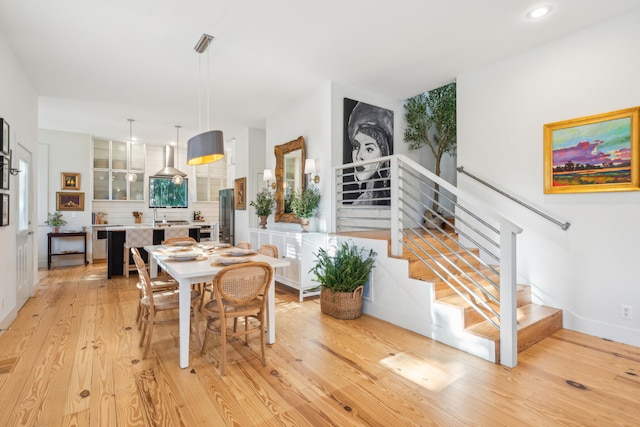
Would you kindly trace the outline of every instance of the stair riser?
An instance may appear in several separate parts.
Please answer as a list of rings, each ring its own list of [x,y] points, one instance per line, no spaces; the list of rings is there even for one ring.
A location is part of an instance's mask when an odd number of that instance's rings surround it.
[[[517,351],[519,353],[539,342],[549,336],[562,329],[562,311],[559,310],[555,313],[540,320],[522,329],[519,329],[517,333],[518,339],[518,346]],[[495,344],[496,354],[496,363],[499,363],[500,359],[500,342],[498,339]]]
[[[463,318],[463,323],[465,328],[469,327],[478,323],[486,320],[480,313],[470,306],[463,307],[459,307]],[[516,304],[518,308],[519,308],[531,303],[531,294],[529,286],[518,286]],[[487,297],[483,295],[484,299],[483,300],[494,310],[499,313],[500,312],[500,308],[498,304],[491,300],[487,301]],[[486,314],[493,318],[493,314],[485,309],[485,314]],[[442,302],[450,306],[453,305]],[[438,303],[438,299],[434,302]]]

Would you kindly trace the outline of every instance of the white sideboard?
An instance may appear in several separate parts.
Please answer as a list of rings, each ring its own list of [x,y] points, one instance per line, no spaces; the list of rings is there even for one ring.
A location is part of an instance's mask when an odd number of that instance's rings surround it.
[[[277,268],[275,274],[276,281],[299,291],[299,301],[302,302],[305,297],[319,295],[320,291],[318,282],[313,281],[314,276],[308,272],[313,265],[314,255],[320,247],[326,248],[328,244],[328,233],[300,232],[250,228],[249,233],[249,238],[253,248],[257,249],[263,244],[271,244],[278,248],[279,257],[285,259],[290,262],[290,266]]]

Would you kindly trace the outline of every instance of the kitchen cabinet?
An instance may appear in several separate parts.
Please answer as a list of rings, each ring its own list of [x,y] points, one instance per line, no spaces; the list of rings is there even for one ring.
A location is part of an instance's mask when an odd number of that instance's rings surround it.
[[[112,229],[107,228],[107,278],[110,279],[114,276],[124,275],[124,245],[126,237],[126,230],[122,227],[112,227]],[[154,228],[153,233],[153,245],[160,245],[164,239],[165,233],[165,227]],[[190,237],[194,238],[196,241],[200,241],[200,227],[190,227],[188,232]],[[142,248],[138,248],[145,263],[148,263],[148,253]],[[135,265],[130,253],[129,255],[130,259],[128,264]]]
[[[145,165],[145,145],[138,143],[130,143],[112,140],[94,139],[93,144],[93,173],[92,188],[93,200],[134,200],[139,201],[144,199]],[[130,171],[138,176],[135,182],[126,181],[125,175]]]
[[[291,266],[276,268],[275,275],[275,280],[298,291],[300,303],[306,297],[318,295],[320,283],[313,281],[314,276],[308,273],[312,266],[315,258],[313,254],[317,252],[319,248],[326,248],[328,244],[328,235],[324,233],[305,233],[294,231],[263,229],[249,229],[249,239],[254,249],[258,249],[263,244],[271,244],[277,246],[280,258],[288,260]]]

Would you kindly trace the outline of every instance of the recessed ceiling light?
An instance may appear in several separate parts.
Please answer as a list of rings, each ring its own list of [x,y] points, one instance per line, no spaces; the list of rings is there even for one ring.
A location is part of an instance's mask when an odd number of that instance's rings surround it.
[[[543,17],[547,15],[551,12],[551,6],[541,6],[532,10],[527,14],[527,18],[532,19],[538,19]]]

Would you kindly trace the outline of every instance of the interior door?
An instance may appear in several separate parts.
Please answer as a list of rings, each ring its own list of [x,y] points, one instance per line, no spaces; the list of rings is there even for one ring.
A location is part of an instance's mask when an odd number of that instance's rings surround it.
[[[31,295],[33,280],[33,260],[34,256],[33,245],[33,234],[31,216],[35,215],[33,199],[31,195],[30,184],[31,166],[31,153],[18,143],[18,152],[17,161],[12,161],[13,167],[17,167],[20,171],[16,180],[17,194],[18,203],[16,216],[18,228],[17,235],[16,271],[17,283],[17,308],[21,307]]]

